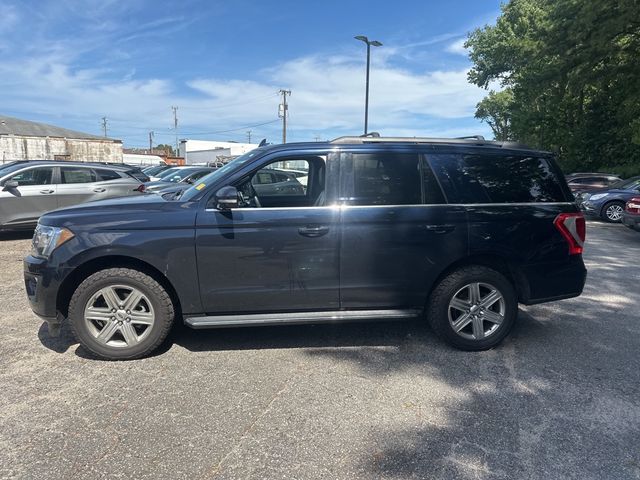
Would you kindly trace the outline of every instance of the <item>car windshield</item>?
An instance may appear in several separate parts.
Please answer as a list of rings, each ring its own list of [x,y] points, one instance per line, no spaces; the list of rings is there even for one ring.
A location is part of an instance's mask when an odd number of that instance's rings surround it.
[[[181,195],[180,199],[186,201],[190,200],[203,190],[225,176],[229,175],[243,167],[250,160],[264,151],[263,149],[257,148],[236,158],[228,163],[202,178],[193,186],[188,189]]]
[[[628,179],[622,180],[621,180],[610,185],[609,188],[614,189],[624,189],[633,188],[634,184],[637,184],[640,180],[640,176],[636,176]]]
[[[144,169],[143,168],[143,172],[149,176],[154,176],[160,172],[168,170],[169,169],[165,166],[162,165],[158,166],[148,167]]]
[[[181,181],[190,175],[195,173],[201,169],[195,168],[184,168],[177,170],[173,173],[169,175],[161,177],[162,181],[176,183]]]
[[[10,162],[12,163],[4,164],[0,165],[0,177],[4,177],[6,175],[16,171],[28,165],[23,162]]]
[[[179,167],[173,167],[168,169],[167,169],[158,173],[154,176],[159,178],[161,179],[178,171],[182,169]]]

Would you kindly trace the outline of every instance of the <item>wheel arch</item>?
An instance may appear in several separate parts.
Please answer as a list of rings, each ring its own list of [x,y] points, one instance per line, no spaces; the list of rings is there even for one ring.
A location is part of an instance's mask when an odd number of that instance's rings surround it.
[[[427,300],[430,298],[431,294],[438,284],[447,276],[454,271],[467,266],[478,265],[493,269],[505,276],[513,285],[517,294],[518,302],[522,303],[526,303],[530,297],[530,291],[529,284],[526,277],[516,263],[503,256],[493,253],[485,253],[471,255],[460,259],[447,266],[437,277],[433,283],[427,296]]]
[[[130,268],[143,272],[151,277],[163,286],[169,295],[173,304],[177,317],[181,316],[181,308],[179,298],[175,289],[167,277],[156,268],[148,263],[136,258],[122,255],[107,255],[94,258],[80,265],[69,274],[63,281],[58,290],[56,301],[56,309],[66,317],[68,314],[68,309],[71,298],[76,289],[83,281],[91,275],[101,270],[109,268]]]

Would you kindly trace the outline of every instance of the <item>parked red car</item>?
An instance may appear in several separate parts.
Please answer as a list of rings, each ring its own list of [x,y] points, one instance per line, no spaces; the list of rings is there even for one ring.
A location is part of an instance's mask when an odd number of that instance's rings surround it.
[[[625,209],[622,215],[622,223],[630,228],[640,231],[640,197],[634,197],[626,202]]]

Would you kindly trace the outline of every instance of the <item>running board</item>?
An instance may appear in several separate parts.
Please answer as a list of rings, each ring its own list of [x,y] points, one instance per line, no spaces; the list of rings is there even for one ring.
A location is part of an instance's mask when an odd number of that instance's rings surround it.
[[[368,320],[406,319],[419,317],[423,311],[416,309],[386,309],[384,310],[363,310],[311,312],[278,313],[199,316],[186,317],[184,320],[185,324],[195,329],[236,326],[274,325],[287,324],[305,324],[341,322]]]

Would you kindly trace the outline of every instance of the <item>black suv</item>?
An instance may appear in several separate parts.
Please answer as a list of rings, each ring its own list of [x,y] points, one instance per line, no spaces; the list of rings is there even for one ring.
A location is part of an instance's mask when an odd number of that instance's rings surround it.
[[[25,260],[25,287],[34,312],[47,321],[54,336],[66,317],[81,344],[99,356],[111,359],[130,359],[147,355],[162,343],[176,319],[193,328],[414,318],[424,316],[436,333],[458,349],[481,350],[496,346],[511,330],[520,303],[531,304],[579,296],[587,275],[582,256],[586,224],[551,154],[512,144],[473,139],[445,139],[342,137],[330,142],[261,146],[218,169],[188,189],[171,197],[155,195],[95,202],[42,215],[34,236],[32,253]],[[299,188],[256,191],[255,177],[271,170],[280,173],[290,171]]]

